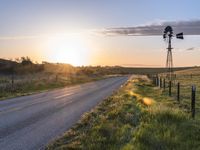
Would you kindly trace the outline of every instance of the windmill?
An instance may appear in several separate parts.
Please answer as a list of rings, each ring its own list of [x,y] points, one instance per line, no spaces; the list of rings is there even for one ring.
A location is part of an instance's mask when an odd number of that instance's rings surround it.
[[[171,26],[167,26],[164,31],[163,37],[165,41],[166,40],[168,42],[167,55],[166,66],[168,73],[169,80],[172,80],[173,68],[173,62],[172,49],[173,49],[171,45],[171,41],[173,36],[173,30]],[[176,38],[179,39],[183,39],[183,33],[178,33],[177,35],[176,33]]]

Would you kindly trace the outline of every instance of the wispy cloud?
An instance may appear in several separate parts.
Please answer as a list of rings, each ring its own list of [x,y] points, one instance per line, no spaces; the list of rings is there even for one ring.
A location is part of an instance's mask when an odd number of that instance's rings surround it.
[[[122,66],[131,67],[160,67],[161,65],[145,64],[122,64]]]
[[[127,27],[111,28],[107,28],[101,31],[102,34],[107,35],[117,35],[134,36],[145,36],[158,35],[162,35],[163,33],[164,28],[169,25],[174,29],[174,33],[184,32],[184,35],[200,35],[200,20],[190,20],[188,21],[162,21],[156,22],[149,24],[139,26],[131,27]]]
[[[42,37],[40,36],[0,36],[0,40],[17,40],[30,39],[34,39]]]
[[[74,32],[76,31],[72,32],[61,33],[47,34],[31,35],[27,35],[11,36],[0,36],[0,41],[5,40],[20,40],[33,39],[48,38],[63,37],[63,38],[66,37],[72,37],[79,36],[83,34],[84,35],[91,34],[95,31],[91,30],[83,30],[85,31],[80,32],[82,31]]]
[[[191,51],[195,50],[195,47],[191,47],[186,49],[187,51]]]
[[[91,34],[98,35],[100,34],[112,36],[116,35],[133,36],[147,36],[158,35],[162,35],[163,33],[164,28],[169,25],[173,27],[174,33],[178,33],[183,32],[185,36],[186,35],[200,35],[200,19],[196,20],[180,21],[171,21],[155,20],[157,21],[147,23],[139,26],[127,27],[108,28],[100,29],[92,29],[87,31],[87,34]],[[20,35],[22,36],[0,36],[0,40],[15,40],[30,39],[45,38],[50,36],[48,35],[34,35],[26,36]]]
[[[197,51],[195,50],[200,50],[200,48],[198,47],[192,47],[185,49],[188,51],[195,51],[193,50]]]

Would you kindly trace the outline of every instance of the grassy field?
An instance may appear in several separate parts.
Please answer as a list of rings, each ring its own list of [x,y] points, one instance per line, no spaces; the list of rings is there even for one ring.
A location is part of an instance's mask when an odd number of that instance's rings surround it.
[[[200,100],[199,102],[200,96],[200,68],[193,68],[195,69],[191,69],[174,72],[176,73],[176,78],[174,82],[173,81],[172,92],[172,97],[174,100],[175,102],[177,99],[177,84],[179,81],[180,85],[180,107],[186,111],[190,112],[191,108],[191,89],[192,85],[195,85],[196,87],[196,119],[200,119]],[[168,88],[162,92],[166,94],[164,95],[168,95]]]
[[[90,149],[94,150],[107,149],[117,149],[130,150],[134,149],[139,150],[167,150],[171,149],[178,150],[193,150],[200,149],[200,121],[192,119],[189,113],[174,100],[173,97],[168,97],[165,92],[152,85],[151,81],[144,76],[140,76],[142,77],[130,79],[119,91],[115,92],[112,96],[105,100],[90,112],[86,113],[79,122],[75,125],[60,138],[48,145],[46,149],[83,149],[87,150]]]
[[[12,61],[8,60],[0,59],[0,100],[7,98],[25,95],[31,94],[37,92],[53,89],[76,84],[102,79],[106,77],[115,75],[134,74],[155,74],[161,73],[166,71],[166,68],[134,68],[115,66],[104,66],[106,67],[98,66],[87,66],[75,67],[69,64],[43,62],[42,64],[35,63],[28,57],[23,57],[16,59],[18,61]],[[174,68],[174,70],[180,70],[193,68],[195,67],[182,67],[178,68]]]
[[[95,81],[106,78],[110,77],[112,76],[105,76],[107,75],[99,76],[94,76],[80,75],[76,76],[74,75],[69,77],[69,76],[53,74],[39,73],[35,73],[37,74],[32,74],[16,76],[15,77],[13,86],[12,87],[11,81],[11,77],[9,76],[1,76],[0,79],[0,100],[2,100],[6,98],[11,98],[13,97],[27,95],[35,93],[49,90],[57,88],[61,88],[67,86],[76,85],[74,84],[79,84],[87,82]]]

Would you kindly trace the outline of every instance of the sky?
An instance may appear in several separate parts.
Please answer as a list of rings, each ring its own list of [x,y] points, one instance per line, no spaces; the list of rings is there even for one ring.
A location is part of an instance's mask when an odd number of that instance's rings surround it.
[[[13,59],[23,56],[29,56],[35,61],[40,62],[44,61],[65,63],[69,63],[73,65],[116,65],[127,66],[150,67],[161,67],[165,66],[166,57],[167,51],[166,52],[167,43],[163,40],[162,35],[165,26],[170,25],[174,28],[174,33],[184,32],[184,40],[173,38],[172,43],[173,50],[174,66],[191,66],[200,65],[200,35],[200,14],[199,10],[200,2],[199,0],[143,0],[0,0],[0,58]]]

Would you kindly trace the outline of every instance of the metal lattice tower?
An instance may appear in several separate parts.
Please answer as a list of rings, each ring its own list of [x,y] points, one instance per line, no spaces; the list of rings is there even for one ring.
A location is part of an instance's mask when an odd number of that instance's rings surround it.
[[[168,71],[168,76],[171,80],[172,77],[173,71],[173,61],[172,50],[173,48],[171,46],[171,37],[169,37],[169,41],[167,50],[167,54],[166,67]]]
[[[167,72],[167,77],[171,80],[172,80],[173,72],[173,62],[172,49],[173,49],[171,45],[171,40],[173,36],[173,30],[171,26],[167,26],[164,31],[163,38],[168,41],[167,55],[166,66],[168,73]],[[176,34],[176,38],[181,39],[183,39],[183,33],[178,33],[180,34]]]

